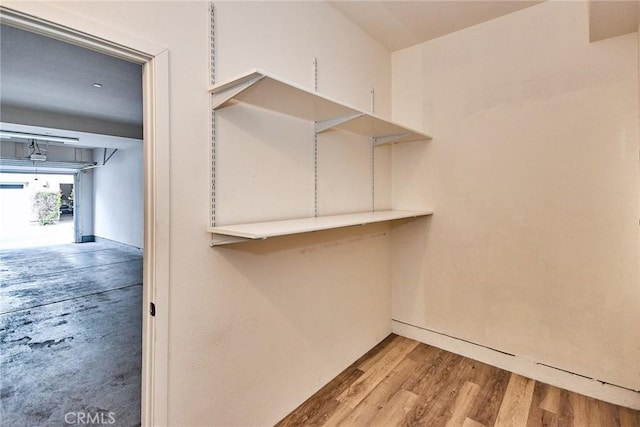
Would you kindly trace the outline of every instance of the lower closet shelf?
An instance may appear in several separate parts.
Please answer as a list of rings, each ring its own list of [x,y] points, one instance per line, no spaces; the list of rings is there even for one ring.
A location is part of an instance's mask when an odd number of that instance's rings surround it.
[[[208,227],[207,231],[213,234],[213,245],[219,245],[240,242],[250,240],[257,240],[280,236],[318,231],[358,225],[431,215],[431,211],[381,211],[357,213],[276,221]]]

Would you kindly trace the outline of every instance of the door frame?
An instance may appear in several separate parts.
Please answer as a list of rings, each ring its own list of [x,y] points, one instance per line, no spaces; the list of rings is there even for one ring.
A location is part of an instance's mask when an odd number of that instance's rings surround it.
[[[170,266],[170,155],[169,53],[167,48],[97,22],[47,3],[13,1],[7,0],[0,7],[0,22],[123,59],[141,64],[143,68],[143,123],[144,229],[143,274],[142,376],[141,419],[143,426],[164,426],[168,425],[169,293]],[[150,303],[155,304],[155,317],[150,316]]]

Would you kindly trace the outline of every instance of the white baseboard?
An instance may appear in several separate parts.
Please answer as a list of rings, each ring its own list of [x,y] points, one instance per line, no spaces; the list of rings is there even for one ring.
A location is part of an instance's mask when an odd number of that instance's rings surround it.
[[[613,385],[555,368],[466,341],[395,320],[392,320],[392,332],[399,335],[457,354],[560,388],[618,405],[640,410],[640,392]]]

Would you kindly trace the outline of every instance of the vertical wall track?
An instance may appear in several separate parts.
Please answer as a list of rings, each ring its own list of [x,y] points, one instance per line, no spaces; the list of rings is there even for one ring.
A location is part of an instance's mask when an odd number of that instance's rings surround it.
[[[217,156],[216,133],[216,114],[213,108],[213,94],[210,97],[210,112],[211,116],[210,123],[210,152],[211,170],[210,170],[211,212],[210,225],[215,227],[216,223],[216,172]],[[209,64],[210,84],[212,85],[216,83],[215,53],[215,11],[214,4],[210,3],[209,9],[210,17],[210,25],[209,46],[210,60]]]

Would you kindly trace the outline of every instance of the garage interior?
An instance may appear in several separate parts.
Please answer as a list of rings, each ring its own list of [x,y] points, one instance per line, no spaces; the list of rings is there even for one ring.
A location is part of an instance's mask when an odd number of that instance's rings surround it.
[[[61,420],[77,423],[79,414],[98,414],[107,420],[116,415],[119,425],[140,426],[143,232],[142,161],[142,66],[10,26],[2,25],[0,36],[1,73],[0,166],[1,200],[14,201],[1,205],[3,230],[0,242],[0,328],[1,424],[6,425],[58,425]],[[29,216],[31,194],[41,188],[61,193],[62,204],[59,219],[51,225],[36,225]],[[51,231],[69,220],[73,223],[65,245],[51,238]],[[25,230],[39,230],[40,237],[27,235]]]

